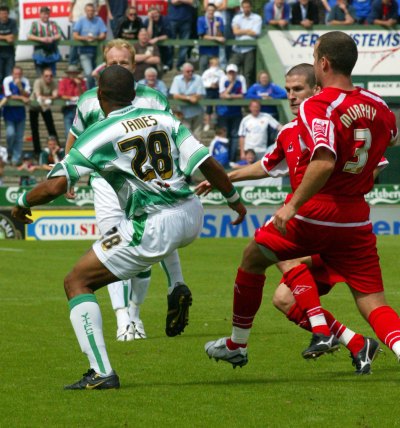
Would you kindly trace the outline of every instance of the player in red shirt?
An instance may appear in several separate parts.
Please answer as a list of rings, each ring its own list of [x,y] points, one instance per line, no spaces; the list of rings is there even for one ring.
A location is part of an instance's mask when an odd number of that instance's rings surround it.
[[[274,150],[264,156],[262,160],[237,171],[228,174],[232,182],[262,178],[267,176],[278,177],[289,173],[292,188],[297,189],[309,161],[309,152],[306,146],[299,144],[298,135],[297,118],[283,127],[278,136]],[[314,256],[301,259],[279,262],[276,266],[285,274],[275,293],[273,300],[274,305],[286,315],[289,320],[306,329],[312,331],[306,312],[296,302],[289,287],[293,290],[305,290],[310,286],[298,281],[298,273],[309,267],[320,295],[326,294],[338,282],[345,282],[345,279],[323,263],[319,256]],[[331,313],[324,311],[325,317],[331,331],[350,351],[358,374],[370,374],[371,364],[362,364],[368,357],[371,361],[380,348],[378,342],[371,338],[365,338],[361,335],[357,334],[335,319]],[[313,67],[309,64],[299,64],[291,69],[286,76],[286,88],[292,114],[297,115],[300,103],[314,94],[317,89]],[[198,187],[199,193],[208,192],[211,188],[209,182],[203,182]],[[386,159],[381,164],[387,164]],[[306,266],[300,264],[305,262]]]
[[[254,318],[260,305],[265,278],[264,272],[267,267],[281,260],[287,260],[319,253],[323,260],[345,278],[352,291],[360,311],[374,329],[379,338],[400,357],[400,320],[395,311],[386,304],[376,246],[376,241],[369,218],[369,207],[363,196],[373,186],[373,171],[388,145],[396,143],[397,135],[396,121],[393,114],[378,96],[352,85],[351,74],[357,59],[357,48],[354,41],[344,33],[336,31],[322,35],[316,43],[314,53],[314,68],[318,83],[323,89],[321,93],[309,99],[301,106],[299,118],[300,144],[308,148],[311,158],[300,185],[277,212],[272,221],[256,231],[255,238],[245,249],[234,287],[233,327],[231,337],[219,339],[206,344],[206,351],[209,356],[241,366],[247,363],[247,343]],[[309,321],[315,333],[309,349],[328,352],[338,346],[327,325],[316,290],[311,287],[309,291],[299,296],[307,295]],[[312,281],[311,273],[304,271],[304,279]]]

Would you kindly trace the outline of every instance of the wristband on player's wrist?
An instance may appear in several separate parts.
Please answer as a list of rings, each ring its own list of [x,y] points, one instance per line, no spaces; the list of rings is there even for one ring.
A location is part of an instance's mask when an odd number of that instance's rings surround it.
[[[232,204],[239,203],[240,201],[240,196],[236,189],[233,187],[230,193],[222,193],[223,195],[226,199],[228,203]]]
[[[25,191],[18,197],[17,202],[17,206],[21,207],[22,208],[30,208],[29,202],[28,204],[26,197],[27,196],[27,192]]]

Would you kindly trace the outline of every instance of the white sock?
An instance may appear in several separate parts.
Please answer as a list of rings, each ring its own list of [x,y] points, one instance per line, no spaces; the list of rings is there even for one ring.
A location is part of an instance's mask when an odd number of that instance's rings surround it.
[[[129,302],[129,298],[131,291],[131,284],[129,280],[119,281],[112,283],[107,286],[111,301],[114,311],[120,308],[128,307]]]
[[[392,347],[392,351],[396,354],[397,357],[400,361],[400,341],[398,341],[394,343]]]
[[[151,270],[140,273],[138,276],[131,279],[131,297],[129,303],[129,315],[131,321],[139,320],[140,306],[143,302],[147,294],[150,284],[151,274]]]
[[[89,360],[90,368],[94,369],[97,373],[104,375],[109,375],[112,371],[105,345],[102,328],[102,319],[100,309],[94,294],[81,294],[73,298],[69,301],[70,313],[70,319],[77,338],[81,348],[82,352],[86,354]]]
[[[116,318],[117,316],[117,321],[118,329],[123,327],[126,328],[126,326],[130,324],[131,321],[128,308],[123,307],[125,308],[120,308],[116,310],[115,309]]]
[[[248,342],[249,337],[251,329],[244,329],[239,327],[233,326],[232,329],[232,333],[231,338],[232,342],[239,344],[247,344]]]
[[[175,250],[160,263],[167,277],[168,285],[168,294],[171,294],[177,283],[183,283],[184,281],[180,263],[179,255],[177,250]]]

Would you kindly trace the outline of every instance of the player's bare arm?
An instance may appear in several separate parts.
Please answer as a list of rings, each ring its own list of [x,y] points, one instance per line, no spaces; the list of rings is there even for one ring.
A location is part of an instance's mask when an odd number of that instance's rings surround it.
[[[247,212],[245,206],[241,203],[240,198],[229,179],[225,171],[221,165],[213,158],[209,157],[198,167],[213,187],[217,188],[222,193],[225,195],[229,195],[233,193],[232,197],[227,197],[229,207],[238,213],[237,219],[230,224],[236,225],[241,223],[244,219]]]
[[[68,185],[66,177],[56,177],[39,183],[36,187],[27,193],[23,194],[21,202],[18,199],[18,205],[12,209],[12,217],[23,223],[30,224],[34,221],[27,217],[31,215],[30,207],[38,205],[46,204],[66,192]]]
[[[292,199],[285,205],[277,211],[274,217],[273,223],[277,230],[284,234],[286,233],[286,225],[289,220],[294,217],[300,207],[319,191],[325,184],[333,172],[335,165],[335,155],[328,149],[321,147],[315,151],[313,158],[308,166],[301,183],[294,193]]]
[[[256,163],[246,166],[237,170],[232,171],[227,174],[231,182],[236,182],[246,180],[254,180],[264,178],[269,176],[261,166],[261,161],[257,161]],[[208,180],[204,180],[204,181],[198,184],[195,189],[198,196],[203,195],[207,195],[213,188],[213,187]]]

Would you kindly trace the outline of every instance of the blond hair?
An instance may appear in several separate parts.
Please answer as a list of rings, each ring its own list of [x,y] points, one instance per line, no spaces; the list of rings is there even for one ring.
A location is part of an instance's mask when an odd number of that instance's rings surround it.
[[[107,54],[112,48],[121,49],[126,48],[130,53],[132,61],[132,64],[135,64],[135,58],[136,52],[133,46],[127,41],[123,39],[118,39],[118,38],[112,40],[108,42],[104,49],[103,55],[105,63]]]

